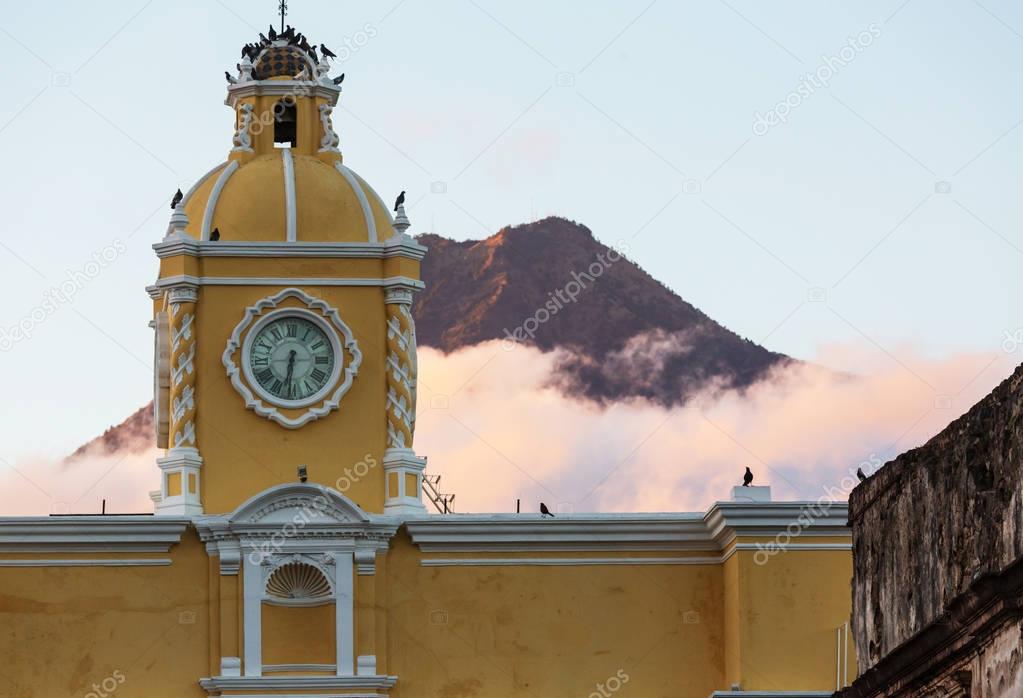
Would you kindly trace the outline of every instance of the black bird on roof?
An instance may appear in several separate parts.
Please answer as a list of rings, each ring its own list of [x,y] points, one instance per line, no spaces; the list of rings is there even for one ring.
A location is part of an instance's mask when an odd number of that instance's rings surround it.
[[[228,82],[228,83],[233,84],[237,83],[237,79],[230,75],[229,71],[225,71],[225,77]]]
[[[312,50],[312,46],[308,42],[305,36],[301,34],[299,34],[296,40],[296,42],[299,48],[308,53]]]
[[[262,33],[259,34],[260,41],[262,46],[267,46],[270,42],[270,40]],[[272,29],[271,27],[271,31],[273,31]]]
[[[322,56],[332,58],[336,58],[337,56],[323,44],[321,42],[320,49]]]
[[[860,482],[866,481],[867,477],[863,472],[862,468],[857,468],[856,474]]]
[[[272,24],[271,26],[270,24],[268,36],[271,41],[275,41],[278,37],[278,36]]]
[[[753,474],[749,467],[746,465],[745,473],[743,479],[743,487],[749,487],[753,480]]]
[[[319,57],[315,48],[311,47],[308,52],[311,57],[313,62],[317,64],[320,62]]]
[[[177,205],[182,201],[183,197],[182,190],[181,192],[180,187],[176,192],[172,198],[171,204],[171,210],[176,209]]]
[[[549,510],[547,506],[542,502],[540,504],[540,509],[541,517],[544,518],[548,517],[554,518],[554,516]]]
[[[287,25],[286,29],[281,35],[281,37],[291,42],[295,37],[295,30],[291,25]]]
[[[399,195],[396,200],[394,207],[394,211],[397,212],[398,208],[404,204],[405,200],[405,191],[403,190]]]
[[[343,73],[339,76],[334,78],[333,81],[334,85],[339,85],[343,82],[345,78],[345,74]]]
[[[215,227],[210,235],[210,241],[220,241],[220,233],[219,228]]]

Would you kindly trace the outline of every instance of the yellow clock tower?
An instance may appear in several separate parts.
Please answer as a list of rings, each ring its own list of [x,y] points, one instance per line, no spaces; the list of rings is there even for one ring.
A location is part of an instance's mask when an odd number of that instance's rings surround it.
[[[227,513],[256,493],[297,478],[300,466],[310,482],[338,489],[368,513],[424,514],[421,496],[423,462],[412,450],[416,387],[415,333],[410,310],[425,249],[405,234],[409,224],[401,205],[394,218],[375,190],[344,163],[331,117],[342,90],[328,75],[328,63],[290,36],[247,48],[237,77],[231,77],[226,102],[235,112],[235,135],[226,161],[211,170],[177,201],[164,240],[153,246],[160,259],[159,279],[148,290],[154,302],[157,371],[155,408],[159,445],[168,451],[159,461],[163,484],[153,496],[159,514]]]

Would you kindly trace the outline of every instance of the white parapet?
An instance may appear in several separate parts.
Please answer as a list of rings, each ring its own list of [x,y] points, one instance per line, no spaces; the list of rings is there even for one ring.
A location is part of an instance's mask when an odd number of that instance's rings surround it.
[[[772,501],[770,486],[736,486],[732,488],[731,501],[736,502],[742,502],[765,503]]]

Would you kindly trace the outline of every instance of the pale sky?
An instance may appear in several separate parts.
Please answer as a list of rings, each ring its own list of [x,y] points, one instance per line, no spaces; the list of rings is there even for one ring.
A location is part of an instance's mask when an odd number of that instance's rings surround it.
[[[1023,338],[1023,296],[1020,176],[1023,100],[1017,77],[1023,64],[1023,6],[1004,0],[865,0],[861,2],[756,2],[749,0],[602,2],[422,0],[377,3],[291,0],[288,22],[347,59],[334,69],[347,73],[341,107],[334,115],[346,161],[386,198],[407,189],[414,232],[430,231],[460,239],[483,237],[502,227],[553,213],[584,223],[606,244],[625,241],[635,262],[722,324],[776,351],[815,361],[829,345],[861,344],[893,367],[917,357],[1003,351],[1007,336]],[[150,246],[164,234],[170,195],[225,159],[232,132],[223,72],[275,17],[276,1],[32,3],[5,1],[0,19],[5,61],[0,65],[0,244],[0,331],[28,323],[32,338],[0,345],[4,400],[1,464],[30,453],[60,455],[128,414],[150,398],[152,340],[146,287],[158,268]],[[91,272],[70,301],[46,305],[49,290],[83,269]],[[757,118],[789,99],[787,122],[754,134]],[[808,91],[804,76],[820,70],[834,74]]]

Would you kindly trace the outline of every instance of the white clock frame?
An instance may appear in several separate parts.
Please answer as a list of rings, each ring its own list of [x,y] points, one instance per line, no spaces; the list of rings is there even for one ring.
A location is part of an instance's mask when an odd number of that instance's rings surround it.
[[[344,352],[337,333],[323,318],[323,316],[306,309],[285,307],[277,309],[262,316],[246,333],[242,344],[240,358],[245,379],[256,393],[264,400],[276,406],[286,409],[297,409],[318,403],[324,399],[338,381],[345,359]],[[291,400],[275,396],[264,388],[255,377],[249,360],[253,342],[262,329],[274,321],[290,317],[295,317],[307,320],[321,329],[330,342],[334,356],[333,367],[329,378],[321,389],[308,397],[297,400]]]
[[[287,288],[274,295],[262,299],[246,309],[243,318],[233,330],[222,356],[222,361],[232,385],[245,401],[246,408],[289,429],[295,429],[327,415],[338,408],[341,400],[351,387],[362,361],[362,355],[351,329],[343,322],[337,309],[297,288]],[[315,402],[281,400],[265,392],[253,378],[246,357],[246,348],[257,330],[271,319],[286,315],[300,316],[316,323],[323,329],[334,345],[335,353],[334,372],[327,387],[313,396]],[[297,417],[290,417],[282,413],[279,409],[301,409],[302,405],[311,407]],[[281,306],[282,301],[297,299],[307,306]],[[351,361],[345,361],[345,350],[351,355]],[[235,354],[239,354],[240,368],[234,359]]]

